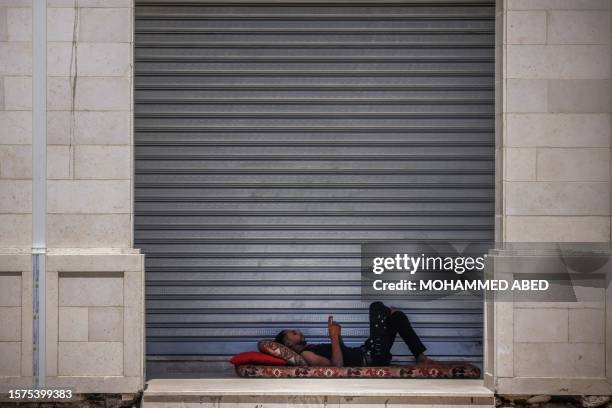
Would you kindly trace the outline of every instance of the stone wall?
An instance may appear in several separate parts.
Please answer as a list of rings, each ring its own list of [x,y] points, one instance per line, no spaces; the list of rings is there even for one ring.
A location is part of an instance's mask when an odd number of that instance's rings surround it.
[[[132,10],[130,1],[78,1],[78,7],[74,7],[75,0],[48,0],[48,171],[48,247],[132,247],[132,188],[131,184],[132,166],[132,134],[131,130],[132,94]]]
[[[70,387],[76,392],[135,392],[142,388],[144,352],[143,257],[133,246],[132,26],[132,0],[48,0],[48,85],[47,344],[47,384],[51,387]],[[611,71],[610,0],[499,0],[497,16],[497,127],[496,234],[498,241],[611,241],[610,83]],[[31,385],[32,379],[32,215],[32,76],[32,0],[0,0],[0,233],[0,362],[0,390]],[[601,290],[601,301],[566,304],[486,303],[486,382],[499,393],[609,394],[612,369],[612,297]]]
[[[132,77],[133,9],[131,0],[47,0],[47,127],[47,314],[46,371],[48,388],[70,388],[79,393],[94,392],[134,393],[143,388],[144,354],[143,256],[133,248],[133,190]],[[0,334],[0,389],[32,384],[32,274],[31,270],[32,220],[32,0],[0,0],[0,161]]]
[[[507,242],[610,242],[610,191],[611,169],[610,152],[611,2],[607,0],[505,0],[498,2],[497,74],[497,154],[498,162],[496,226],[497,240]],[[604,394],[612,393],[609,379],[612,375],[612,325],[610,299],[602,288],[583,291],[577,303],[534,303],[486,302],[486,382],[499,393]],[[513,256],[502,252],[500,257]]]
[[[504,185],[503,216],[503,241],[610,241],[610,10],[610,0],[579,1],[571,0],[509,0],[504,16],[505,26],[501,34],[504,38],[502,99],[503,113],[503,177]]]
[[[32,274],[30,248],[32,244],[32,218],[31,213],[32,179],[32,99],[31,95],[32,77],[31,9],[28,2],[18,1],[1,1],[0,6],[0,246],[3,252],[12,252],[14,256],[0,256],[0,357],[0,384],[11,386],[28,386],[32,380]]]
[[[142,255],[136,253],[130,254],[117,251],[117,254],[51,254],[47,258],[47,385],[54,387],[68,386],[80,392],[134,393],[142,388],[144,365],[144,328],[143,271]]]
[[[31,227],[32,127],[32,100],[31,96],[32,76],[31,8],[18,6],[27,6],[28,2],[2,1],[0,5],[0,174],[0,189],[3,193],[0,197],[0,247],[30,247],[32,243]],[[17,7],[4,7],[5,4]]]

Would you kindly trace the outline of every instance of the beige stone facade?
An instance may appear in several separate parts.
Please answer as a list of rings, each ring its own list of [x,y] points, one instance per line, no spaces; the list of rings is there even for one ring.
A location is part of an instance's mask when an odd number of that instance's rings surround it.
[[[47,273],[47,386],[72,388],[76,392],[137,392],[144,383],[144,257],[133,246],[133,137],[132,132],[133,8],[131,0],[48,0],[48,20]],[[499,0],[497,15],[496,145],[497,179],[496,237],[500,242],[579,241],[610,242],[611,236],[611,0]],[[0,357],[0,391],[32,384],[32,0],[0,0]],[[500,393],[611,394],[612,365],[612,297],[602,291],[599,303],[513,305],[507,302],[486,304],[486,384]]]
[[[0,248],[12,255],[0,255],[0,368],[1,388],[32,385],[32,263],[29,249],[32,245],[32,97],[32,75],[31,10],[27,2],[13,2],[10,7],[0,7],[0,88],[2,95],[0,99],[0,211]],[[20,248],[24,254],[19,256]]]
[[[497,115],[497,206],[496,239],[505,242],[610,242],[610,187],[611,163],[610,156],[611,2],[606,0],[506,0],[498,3],[496,111]],[[486,306],[486,383],[498,393],[517,394],[545,393],[554,394],[612,394],[612,323],[609,294],[602,289],[593,289],[573,303],[533,303],[489,302]]]
[[[104,392],[134,393],[143,388],[144,352],[143,256],[133,249],[132,122],[132,1],[49,0],[47,12],[47,107],[48,111],[47,160],[47,221],[46,386],[52,388],[70,388],[79,393]],[[32,1],[1,0],[0,5],[0,178],[0,353],[0,391],[17,387],[31,388],[32,382],[32,264],[30,251],[32,241]]]

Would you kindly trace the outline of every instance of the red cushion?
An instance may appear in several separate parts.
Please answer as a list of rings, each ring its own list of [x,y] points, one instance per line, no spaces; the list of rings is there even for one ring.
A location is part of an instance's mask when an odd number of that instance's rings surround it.
[[[234,356],[229,360],[231,364],[238,365],[252,364],[261,365],[286,365],[286,361],[283,359],[259,352],[252,351],[250,352],[243,352],[238,354]]]

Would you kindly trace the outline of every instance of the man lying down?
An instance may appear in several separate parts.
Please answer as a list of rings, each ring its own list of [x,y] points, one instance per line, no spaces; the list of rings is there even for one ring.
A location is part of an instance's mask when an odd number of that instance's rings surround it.
[[[417,360],[418,364],[429,364],[435,362],[425,355],[426,348],[412,327],[408,318],[402,311],[385,306],[382,302],[373,302],[369,308],[370,337],[359,347],[348,347],[343,343],[341,335],[341,326],[333,320],[333,316],[329,316],[328,323],[328,332],[331,343],[315,344],[307,344],[304,335],[301,331],[293,329],[286,329],[279,332],[275,339],[276,342],[283,344],[301,355],[310,366],[335,366],[339,367],[378,366],[390,365],[392,357],[390,351],[398,333]]]

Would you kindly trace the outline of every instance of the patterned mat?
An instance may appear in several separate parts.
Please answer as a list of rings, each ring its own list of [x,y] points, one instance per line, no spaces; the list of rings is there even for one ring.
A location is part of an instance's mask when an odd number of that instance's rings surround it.
[[[235,367],[237,375],[241,377],[258,378],[418,378],[449,379],[453,378],[466,379],[480,379],[481,371],[478,367],[468,363],[446,362],[436,362],[436,364],[424,365],[404,365],[377,367],[325,367],[303,366],[274,366],[252,365],[240,365]]]

